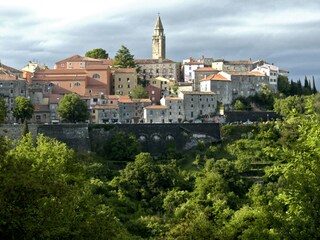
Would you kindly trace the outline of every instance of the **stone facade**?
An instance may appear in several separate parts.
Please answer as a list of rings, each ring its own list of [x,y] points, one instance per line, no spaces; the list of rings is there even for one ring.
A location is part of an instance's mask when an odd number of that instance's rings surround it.
[[[178,97],[184,99],[183,103],[184,105],[185,119],[183,120],[189,121],[193,121],[199,117],[202,116],[207,116],[212,115],[216,112],[217,104],[217,97],[215,93],[211,92],[179,92]]]
[[[173,61],[174,60],[166,59],[138,59],[134,61],[140,69],[138,75],[140,79],[148,81],[155,78],[160,77],[166,78],[170,80],[177,81],[180,79],[180,64]]]
[[[168,106],[156,105],[151,105],[144,108],[144,123],[168,123]]]
[[[137,84],[137,73],[135,68],[124,69],[120,68],[121,69],[116,69],[112,71],[112,89],[111,93],[117,95],[131,95],[134,89],[136,88]]]
[[[184,119],[185,112],[184,109],[184,105],[183,103],[184,99],[177,97],[164,97],[159,101],[162,103],[160,104],[168,107],[168,122],[171,123],[181,123]]]

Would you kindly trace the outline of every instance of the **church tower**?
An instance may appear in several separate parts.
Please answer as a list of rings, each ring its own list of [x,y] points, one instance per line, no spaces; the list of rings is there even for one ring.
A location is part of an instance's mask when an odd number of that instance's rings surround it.
[[[161,21],[160,14],[157,19],[156,23],[152,37],[152,59],[165,59],[166,57],[166,51],[165,40],[164,29]]]

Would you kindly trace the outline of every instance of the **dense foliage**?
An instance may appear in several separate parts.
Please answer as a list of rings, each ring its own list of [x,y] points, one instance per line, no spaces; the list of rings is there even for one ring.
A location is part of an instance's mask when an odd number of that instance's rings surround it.
[[[59,115],[65,122],[69,122],[73,123],[78,122],[83,122],[89,118],[89,113],[87,107],[86,102],[79,97],[80,96],[74,93],[70,93],[72,94],[66,94],[60,101],[58,106],[58,110]]]
[[[133,90],[132,94],[132,98],[137,99],[149,98],[149,94],[147,90],[140,85],[137,85],[135,89]]]
[[[113,68],[135,68],[136,66],[136,64],[134,60],[134,55],[132,55],[127,47],[122,45],[120,49],[117,52],[114,59],[113,64]]]
[[[7,112],[8,114],[8,109],[4,100],[0,95],[0,124],[4,123],[6,122]]]
[[[100,48],[96,48],[86,52],[85,55],[85,57],[89,57],[97,59],[108,59],[108,54],[105,49]]]
[[[18,121],[20,120],[23,122],[32,118],[32,115],[34,111],[34,107],[30,100],[27,98],[22,96],[18,96],[15,100],[15,106],[13,110],[13,115]]]
[[[288,98],[275,103],[275,108],[284,115],[282,121],[271,122],[249,125],[223,125],[222,130],[223,143],[207,145],[200,141],[197,148],[184,152],[177,152],[172,144],[166,152],[155,158],[148,153],[142,152],[136,139],[123,133],[115,134],[114,138],[106,142],[98,156],[94,154],[77,155],[63,144],[39,135],[35,146],[29,134],[16,144],[0,139],[0,189],[0,235],[1,239],[158,239],[320,239],[320,233],[320,135],[319,94],[304,97]],[[127,162],[120,170],[109,163],[115,160]]]

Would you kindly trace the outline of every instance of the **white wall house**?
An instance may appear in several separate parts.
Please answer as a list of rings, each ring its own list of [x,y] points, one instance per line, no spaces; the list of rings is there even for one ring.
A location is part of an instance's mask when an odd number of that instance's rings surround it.
[[[161,105],[169,107],[168,108],[167,112],[168,116],[168,122],[171,123],[178,123],[183,121],[184,119],[184,108],[183,99],[178,97],[163,97],[160,101]]]

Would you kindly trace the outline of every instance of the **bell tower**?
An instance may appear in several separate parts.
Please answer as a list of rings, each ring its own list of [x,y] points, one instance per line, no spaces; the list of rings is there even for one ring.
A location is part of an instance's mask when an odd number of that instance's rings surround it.
[[[154,30],[152,37],[152,59],[165,59],[166,57],[166,51],[165,40],[164,29],[161,20],[160,15],[158,15],[157,20],[155,25]]]

